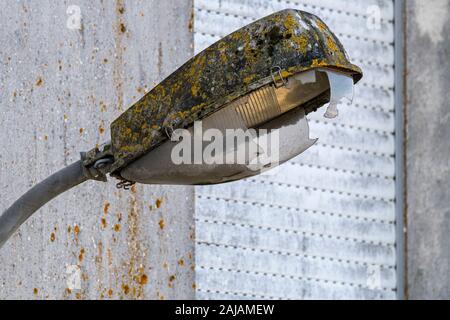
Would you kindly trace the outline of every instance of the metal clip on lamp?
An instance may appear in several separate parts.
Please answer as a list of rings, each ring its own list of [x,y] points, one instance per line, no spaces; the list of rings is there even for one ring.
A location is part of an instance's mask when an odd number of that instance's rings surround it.
[[[126,189],[136,182],[147,184],[175,184],[194,185],[230,182],[258,174],[264,167],[253,168],[240,164],[175,164],[170,158],[175,143],[170,139],[170,133],[177,129],[193,130],[194,122],[202,120],[204,126],[225,132],[226,129],[279,129],[279,165],[302,153],[317,141],[310,139],[306,115],[329,103],[325,117],[332,118],[337,116],[337,105],[343,97],[352,97],[353,87],[362,77],[362,69],[350,63],[344,48],[337,38],[319,18],[311,14],[295,10],[283,10],[255,22],[223,38],[194,57],[149,92],[111,124],[111,142],[82,154],[82,159],[56,173],[32,188],[0,216],[0,247],[39,208],[58,195],[89,179],[106,181],[106,173],[121,180],[118,186]]]

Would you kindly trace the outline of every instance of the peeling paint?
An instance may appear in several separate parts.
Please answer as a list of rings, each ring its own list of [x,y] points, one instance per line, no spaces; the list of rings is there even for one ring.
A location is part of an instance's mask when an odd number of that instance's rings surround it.
[[[431,3],[426,1],[418,1],[417,3],[418,9],[414,11],[415,15],[415,22],[417,23],[418,29],[421,35],[425,35],[429,37],[433,43],[433,44],[437,44],[445,40],[445,34],[444,29],[447,24],[450,17],[449,13],[450,9],[450,2],[447,0],[436,0]]]

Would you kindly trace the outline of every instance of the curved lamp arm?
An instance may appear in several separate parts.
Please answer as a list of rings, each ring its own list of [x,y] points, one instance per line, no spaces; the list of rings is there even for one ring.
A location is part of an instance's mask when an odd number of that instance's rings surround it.
[[[71,165],[60,170],[38,184],[28,191],[0,215],[0,249],[12,235],[31,215],[48,202],[62,193],[88,180],[98,178],[99,171],[94,171],[85,167],[81,159]],[[107,170],[107,166],[100,172],[102,174]]]

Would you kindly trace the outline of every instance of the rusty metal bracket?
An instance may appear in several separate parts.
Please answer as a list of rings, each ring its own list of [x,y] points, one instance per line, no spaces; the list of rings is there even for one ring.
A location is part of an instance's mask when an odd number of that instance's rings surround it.
[[[108,158],[114,158],[112,150],[112,147],[110,142],[106,143],[92,149],[87,152],[82,152],[82,157],[83,165],[87,167],[93,166],[98,160]]]
[[[114,162],[114,158],[111,151],[111,143],[107,143],[99,147],[96,147],[87,152],[81,152],[80,154],[83,166],[84,175],[90,179],[105,182],[107,182],[107,178],[106,174],[110,172],[110,167]]]

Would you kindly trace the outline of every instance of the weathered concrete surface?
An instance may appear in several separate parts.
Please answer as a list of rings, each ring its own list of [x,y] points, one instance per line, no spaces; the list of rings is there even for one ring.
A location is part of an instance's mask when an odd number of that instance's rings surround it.
[[[450,299],[450,124],[450,93],[449,89],[450,75],[450,0],[425,1],[421,0],[408,1],[406,2],[407,14],[407,75],[406,79],[407,89],[407,141],[406,146],[407,166],[407,291],[410,299]]]
[[[79,158],[79,153],[109,139],[108,124],[144,93],[192,55],[192,36],[190,23],[192,2],[172,0],[94,1],[10,1],[2,1],[0,13],[0,186],[0,210],[4,209],[36,182]],[[115,190],[115,180],[106,184],[89,182],[61,196],[37,212],[4,247],[0,253],[0,298],[41,299],[67,298],[72,299],[123,298],[165,299],[194,297],[194,274],[192,269],[194,258],[193,188],[138,186],[130,192]],[[67,28],[68,7],[77,4],[81,11],[81,30]],[[68,290],[70,277],[68,266],[79,266],[81,270],[81,290]]]

